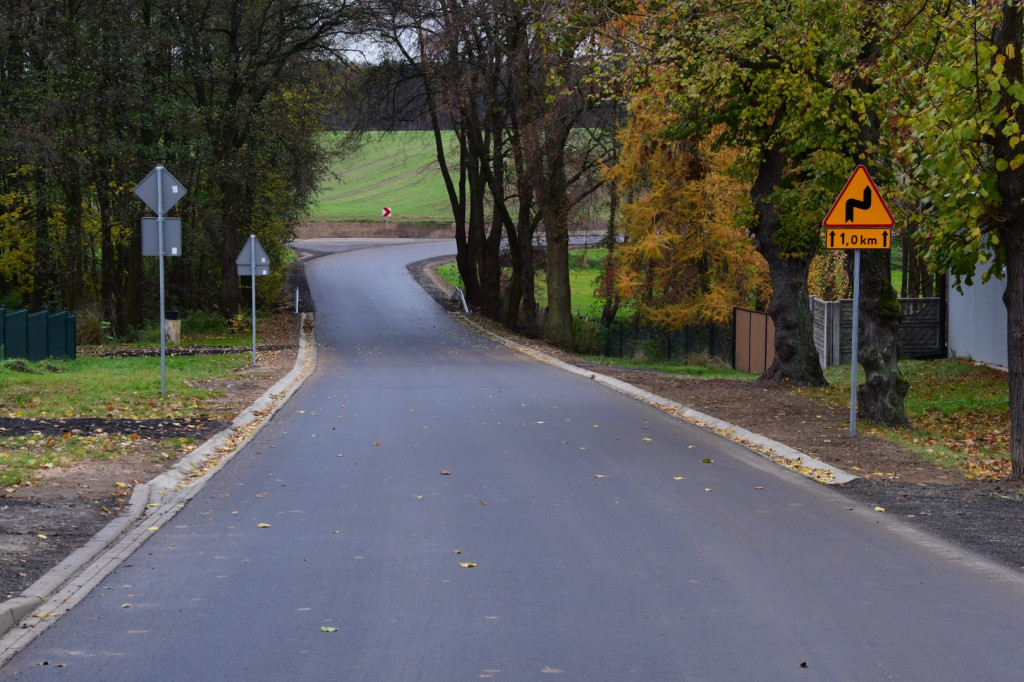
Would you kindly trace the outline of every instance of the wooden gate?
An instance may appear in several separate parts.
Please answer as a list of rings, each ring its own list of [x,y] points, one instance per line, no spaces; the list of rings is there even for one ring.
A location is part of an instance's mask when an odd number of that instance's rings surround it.
[[[774,324],[767,313],[736,307],[734,311],[734,350],[733,367],[740,371],[761,374],[771,365],[774,359]]]

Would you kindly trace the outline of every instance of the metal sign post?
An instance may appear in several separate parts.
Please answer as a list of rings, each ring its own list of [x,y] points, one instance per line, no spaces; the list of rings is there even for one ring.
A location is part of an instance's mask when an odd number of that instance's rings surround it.
[[[255,235],[251,234],[249,239],[236,260],[237,271],[239,276],[249,275],[251,279],[252,338],[252,365],[256,366],[256,276],[264,276],[269,274],[269,258]]]
[[[250,249],[251,263],[250,261],[251,278],[251,301],[252,323],[251,327],[252,335],[252,365],[256,367],[256,288],[255,247]],[[255,235],[250,235],[250,241],[255,240]]]
[[[157,255],[159,264],[160,365],[161,371],[161,394],[166,395],[166,371],[165,292],[164,260],[165,250],[165,212],[169,210],[186,194],[186,190],[162,165],[158,165],[135,187],[134,192],[152,210],[157,213],[156,224],[156,254],[149,253],[145,246],[142,255]],[[180,220],[177,224],[177,245],[171,255],[180,255]],[[143,222],[144,235],[146,230],[144,217]],[[144,236],[143,243],[147,241]]]
[[[859,164],[823,221],[826,232],[826,247],[831,250],[854,250],[852,330],[851,337],[850,422],[850,437],[856,436],[858,347],[860,290],[861,249],[889,249],[891,244],[891,229],[894,224],[894,219],[866,168]]]
[[[859,318],[860,276],[861,250],[854,250],[854,272],[851,346],[851,363],[850,420],[849,429],[851,438],[856,436],[857,390],[858,344]]]

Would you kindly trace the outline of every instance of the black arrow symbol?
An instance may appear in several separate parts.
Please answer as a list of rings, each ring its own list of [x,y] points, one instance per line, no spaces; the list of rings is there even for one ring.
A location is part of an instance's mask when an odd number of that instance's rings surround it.
[[[866,210],[870,208],[872,203],[872,195],[870,187],[864,187],[863,200],[859,201],[855,199],[847,199],[845,206],[845,222],[853,222],[853,213],[854,209],[861,209]]]
[[[835,240],[835,231],[829,231],[829,240],[830,238],[829,248],[834,248]]]
[[[888,230],[885,231],[884,230],[882,236],[883,244],[883,248],[888,248],[888,243],[887,245],[889,234]]]

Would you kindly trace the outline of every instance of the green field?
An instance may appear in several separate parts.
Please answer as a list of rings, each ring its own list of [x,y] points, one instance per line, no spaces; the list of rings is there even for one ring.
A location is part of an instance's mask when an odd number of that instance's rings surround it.
[[[364,146],[337,163],[332,169],[332,177],[325,182],[317,201],[311,208],[309,219],[319,221],[383,222],[381,210],[384,205],[392,209],[391,221],[395,223],[451,223],[451,209],[436,158],[433,133],[425,130],[383,134],[372,134],[366,138]],[[454,134],[447,133],[448,143],[454,145]]]

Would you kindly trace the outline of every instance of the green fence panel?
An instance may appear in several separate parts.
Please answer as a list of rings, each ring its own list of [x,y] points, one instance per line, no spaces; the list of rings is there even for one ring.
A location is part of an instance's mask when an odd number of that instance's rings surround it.
[[[27,360],[34,362],[45,360],[48,356],[48,321],[49,313],[45,309],[33,313],[29,313],[27,317]]]
[[[57,313],[49,314],[47,320],[47,357],[54,358],[62,358],[67,357],[66,340],[67,340],[66,327],[67,311],[62,311]]]
[[[65,332],[66,341],[65,343],[66,357],[73,360],[77,358],[77,319],[75,314],[68,314],[66,319]]]
[[[5,314],[4,346],[6,358],[24,358],[28,357],[27,338],[27,319],[28,313],[27,309],[19,309]]]

